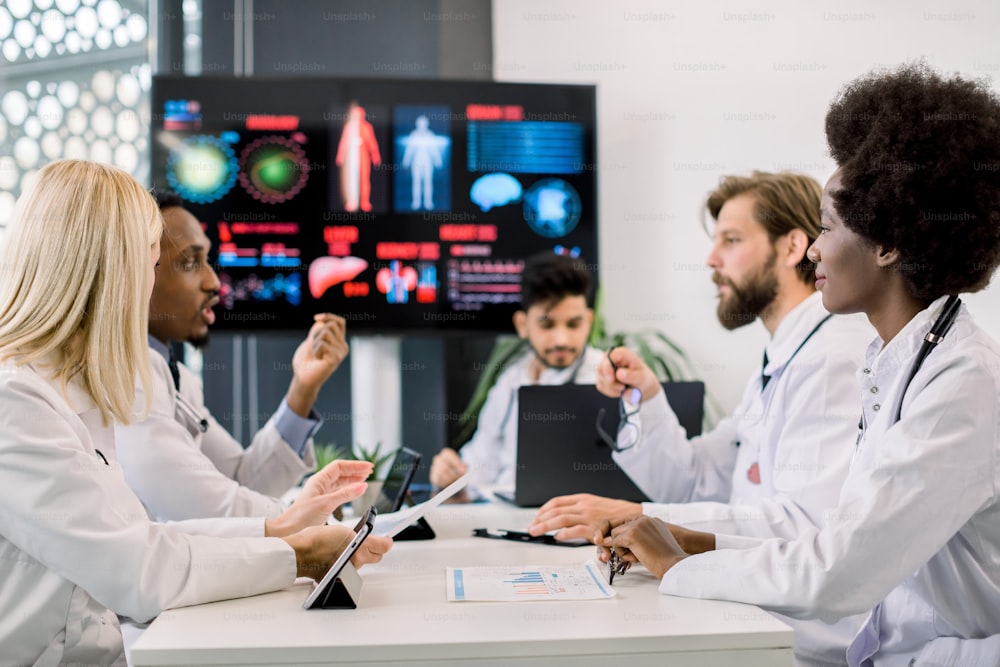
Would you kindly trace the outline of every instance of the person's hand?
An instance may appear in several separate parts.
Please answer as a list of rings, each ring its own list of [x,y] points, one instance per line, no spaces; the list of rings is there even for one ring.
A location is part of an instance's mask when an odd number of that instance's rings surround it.
[[[593,538],[598,547],[598,559],[607,563],[611,548],[615,550],[624,561],[642,563],[657,579],[661,579],[666,572],[679,562],[690,555],[684,551],[673,536],[670,525],[659,519],[640,515],[618,517],[605,521],[603,525],[595,531]]]
[[[653,371],[630,349],[623,347],[615,347],[604,355],[598,366],[596,380],[596,387],[601,393],[614,398],[619,398],[628,386],[640,389],[642,402],[650,399],[662,390],[660,383]],[[612,362],[617,366],[617,370],[612,366]]]
[[[540,507],[528,530],[531,535],[541,535],[550,531],[560,529],[554,536],[559,541],[578,539],[593,541],[595,532],[604,522],[616,516],[641,514],[641,504],[587,494],[576,494],[553,498]]]
[[[433,459],[429,475],[431,484],[436,487],[445,488],[467,472],[468,466],[462,461],[457,452],[453,449],[445,447]]]
[[[355,534],[349,527],[338,525],[314,526],[283,538],[296,552],[297,576],[320,580],[352,540]],[[369,535],[350,561],[357,567],[370,563],[377,563],[392,547],[392,539],[388,537]]]
[[[361,496],[367,488],[366,479],[372,474],[373,464],[366,461],[336,460],[327,465],[308,479],[293,504],[279,516],[265,521],[265,536],[274,537],[283,537],[300,531],[310,526],[321,525],[326,523],[331,513],[339,506]]]
[[[315,321],[307,337],[297,348],[292,359],[293,377],[286,398],[289,408],[301,417],[308,417],[317,398],[321,387],[347,356],[349,348],[346,338],[346,321],[341,317],[328,313],[314,315]]]

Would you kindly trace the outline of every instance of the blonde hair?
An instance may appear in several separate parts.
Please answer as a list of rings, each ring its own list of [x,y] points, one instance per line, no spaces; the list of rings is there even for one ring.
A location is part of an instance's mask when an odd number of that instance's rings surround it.
[[[105,425],[113,419],[126,424],[132,417],[137,375],[146,396],[150,395],[151,377],[147,346],[150,250],[162,233],[162,219],[154,199],[130,174],[110,166],[78,160],[66,160],[47,164],[17,202],[0,253],[0,358],[21,365],[43,360],[51,365],[64,390],[70,381],[78,381],[100,409]]]

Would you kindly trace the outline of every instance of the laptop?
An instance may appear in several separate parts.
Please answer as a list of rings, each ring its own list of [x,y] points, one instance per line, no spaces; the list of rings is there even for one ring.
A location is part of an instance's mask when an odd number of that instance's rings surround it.
[[[617,434],[619,415],[619,401],[599,393],[593,385],[526,386],[519,389],[516,485],[512,498],[504,498],[521,507],[537,507],[554,497],[576,493],[587,493],[639,502],[649,500],[613,461],[610,449],[598,434],[596,424],[598,416],[603,409],[602,427],[609,434]],[[704,385],[701,381],[663,383],[666,396],[680,423],[690,438],[701,433],[704,413]]]

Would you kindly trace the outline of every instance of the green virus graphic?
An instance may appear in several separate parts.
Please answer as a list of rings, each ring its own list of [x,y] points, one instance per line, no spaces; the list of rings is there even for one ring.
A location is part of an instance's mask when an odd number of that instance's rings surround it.
[[[241,168],[239,178],[242,187],[255,199],[264,203],[281,203],[292,199],[304,186],[308,178],[309,163],[305,153],[298,143],[283,137],[271,136],[257,139],[244,148],[240,157]]]

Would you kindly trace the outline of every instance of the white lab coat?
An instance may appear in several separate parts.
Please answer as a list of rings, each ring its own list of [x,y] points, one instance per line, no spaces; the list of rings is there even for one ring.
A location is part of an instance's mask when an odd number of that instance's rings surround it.
[[[168,608],[257,594],[283,588],[293,583],[296,573],[295,553],[284,541],[272,538],[214,537],[189,535],[173,527],[149,522],[145,509],[126,484],[115,459],[113,428],[102,425],[99,411],[82,389],[71,383],[64,398],[57,382],[50,382],[33,367],[0,364],[0,643],[4,663],[47,665],[67,663],[110,664],[122,658],[122,639],[115,612],[144,622]],[[97,455],[98,449],[111,462],[109,466]]]
[[[900,421],[891,425],[895,406],[920,344],[944,304],[944,296],[914,318],[884,348],[877,337],[868,350],[865,367],[858,375],[866,426],[836,508],[829,512],[822,530],[804,534],[795,540],[717,536],[717,550],[685,559],[664,576],[659,589],[665,594],[743,601],[800,618],[828,619],[873,610],[849,651],[849,665],[862,664],[870,652],[877,667],[917,664],[922,651],[949,648],[933,645],[938,637],[979,640],[1000,633],[1000,347],[976,325],[964,307],[944,341],[930,353],[906,392]]]
[[[854,377],[864,361],[864,351],[875,331],[863,316],[835,316],[824,323],[796,354],[792,354],[828,313],[823,307],[821,293],[814,293],[784,317],[766,348],[769,363],[764,370],[772,378],[764,390],[759,372],[750,377],[739,407],[710,432],[689,440],[662,393],[640,406],[642,442],[634,448],[614,455],[617,462],[656,503],[643,503],[643,513],[699,530],[726,534],[795,539],[801,532],[822,524],[826,512],[835,506],[851,460],[859,406]],[[842,664],[844,650],[864,618],[859,616],[833,624],[782,618],[796,628],[796,655],[801,664]],[[751,482],[749,469],[756,464],[760,483]]]
[[[118,454],[127,482],[156,520],[180,520],[203,517],[275,517],[285,510],[278,498],[316,466],[312,439],[308,443],[303,459],[280,436],[272,418],[255,436],[250,446],[245,449],[215,420],[206,407],[200,380],[182,364],[178,364],[181,378],[181,396],[197,415],[207,420],[208,429],[203,434],[198,424],[179,401],[167,363],[152,347],[149,351],[153,377],[152,404],[148,416],[129,425],[116,425]],[[137,387],[136,412],[142,411],[145,399],[141,387]]]
[[[501,374],[489,392],[480,412],[477,429],[473,436],[460,450],[461,459],[469,466],[471,487],[491,487],[507,490],[514,490],[516,474],[518,409],[518,389],[523,386],[535,384],[529,374],[529,366],[535,354],[530,352],[514,363]],[[603,355],[601,351],[588,346],[583,353],[583,358],[578,367],[572,366],[565,369],[544,368],[537,385],[561,385],[570,382],[577,384],[594,384],[596,380],[596,371]]]
[[[1000,635],[994,635],[984,639],[962,639],[954,637],[939,637],[925,645],[918,656],[908,667],[997,667],[1000,663]]]

